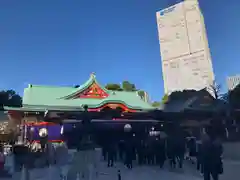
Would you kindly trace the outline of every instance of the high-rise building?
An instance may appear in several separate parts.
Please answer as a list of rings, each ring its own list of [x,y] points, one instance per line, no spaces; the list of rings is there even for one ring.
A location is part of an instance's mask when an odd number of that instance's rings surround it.
[[[236,75],[236,76],[227,77],[227,84],[228,90],[233,90],[239,83],[240,85],[240,75]]]
[[[181,91],[185,89],[192,89],[199,90],[209,86],[214,80],[214,76],[211,58],[210,53],[203,16],[202,14],[197,0],[186,0],[177,4],[162,10],[156,13],[160,46],[161,57],[162,61],[162,67],[165,93],[170,93],[174,91]]]

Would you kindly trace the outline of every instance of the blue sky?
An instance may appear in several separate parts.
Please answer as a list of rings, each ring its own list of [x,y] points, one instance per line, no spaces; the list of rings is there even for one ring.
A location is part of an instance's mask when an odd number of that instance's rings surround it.
[[[91,72],[95,72],[100,83],[119,83],[124,80],[128,80],[135,84],[138,88],[146,90],[150,95],[153,100],[159,100],[163,95],[163,84],[161,68],[160,53],[155,12],[175,3],[178,0],[40,0],[36,1],[26,0],[0,0],[0,46],[1,74],[0,89],[5,89],[12,88],[21,94],[26,84],[69,85],[82,84],[88,79]],[[222,84],[225,90],[226,76],[239,73],[240,57],[239,53],[240,31],[240,13],[239,8],[240,4],[240,0],[231,0],[231,4],[225,0],[200,0],[200,4],[205,18],[215,74],[218,82]]]

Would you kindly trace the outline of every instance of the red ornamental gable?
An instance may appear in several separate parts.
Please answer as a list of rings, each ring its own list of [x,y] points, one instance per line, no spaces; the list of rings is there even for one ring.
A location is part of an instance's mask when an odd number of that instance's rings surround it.
[[[101,88],[96,84],[92,84],[91,86],[82,92],[74,96],[74,99],[81,98],[95,98],[102,99],[108,97],[108,94]]]

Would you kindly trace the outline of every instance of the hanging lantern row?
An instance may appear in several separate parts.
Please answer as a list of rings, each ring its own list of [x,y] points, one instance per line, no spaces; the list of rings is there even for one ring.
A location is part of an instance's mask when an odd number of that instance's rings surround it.
[[[156,131],[154,127],[153,126],[149,132],[149,135],[152,136],[156,136],[160,135],[160,131]]]

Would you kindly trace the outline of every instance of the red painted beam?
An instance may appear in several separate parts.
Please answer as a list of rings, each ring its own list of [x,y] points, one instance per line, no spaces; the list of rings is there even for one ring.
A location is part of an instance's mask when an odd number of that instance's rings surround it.
[[[48,140],[48,142],[52,142],[55,143],[53,142],[57,143],[61,143],[66,141],[63,140]],[[32,143],[40,143],[40,141],[39,140],[36,140],[32,141]]]
[[[113,109],[120,108],[124,110],[122,111],[129,112],[136,112],[136,110],[128,108],[128,107],[122,104],[118,103],[106,103],[108,104],[104,104],[104,105],[97,108],[90,108],[87,110],[92,111],[100,111],[104,109],[105,108],[109,108]]]
[[[32,125],[37,126],[44,126],[42,125],[50,126],[48,125],[52,126],[50,125],[56,125],[56,123],[48,122],[39,122],[33,123],[35,122],[31,122],[29,123],[25,123],[25,125],[32,126]]]

